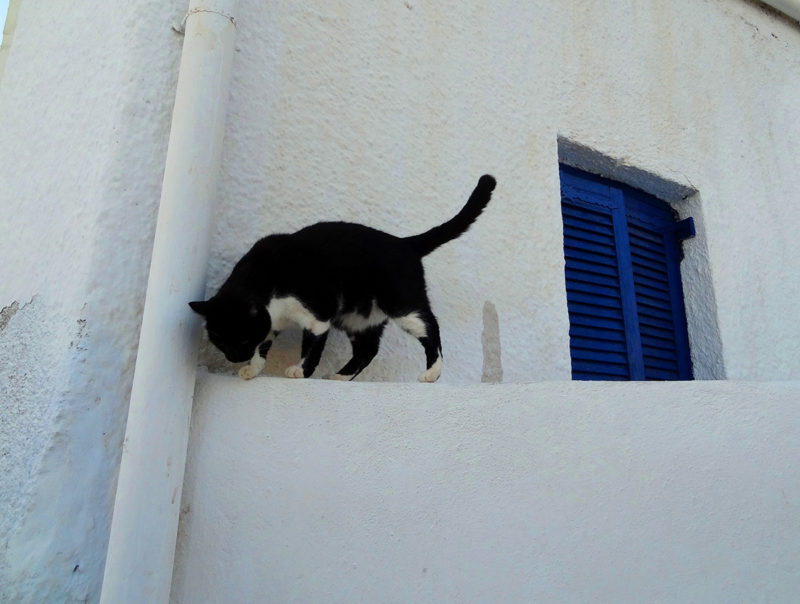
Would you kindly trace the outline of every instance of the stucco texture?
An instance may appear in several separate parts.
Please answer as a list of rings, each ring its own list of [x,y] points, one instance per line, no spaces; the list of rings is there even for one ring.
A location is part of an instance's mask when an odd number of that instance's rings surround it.
[[[423,359],[416,343],[393,329],[368,370],[353,385],[204,375],[198,384],[172,599],[180,603],[223,592],[229,601],[274,600],[488,601],[573,600],[607,601],[788,599],[799,589],[796,480],[797,384],[774,382],[800,378],[800,326],[790,319],[799,300],[798,212],[800,123],[796,118],[799,25],[758,3],[729,1],[492,3],[404,2],[368,6],[343,0],[315,7],[279,2],[269,12],[246,0],[240,4],[239,35],[209,277],[210,294],[253,242],[266,233],[294,230],[317,220],[357,220],[399,235],[418,233],[452,215],[484,171],[499,179],[492,202],[468,234],[426,258],[431,298],[442,328],[445,368],[438,385],[386,384],[414,380]],[[673,385],[529,384],[570,378],[569,347],[558,170],[559,160],[650,190],[696,221],[699,237],[685,244],[684,276],[696,377],[773,381],[762,386],[737,381]],[[266,371],[277,374],[298,358],[299,337],[290,333],[278,340]],[[349,356],[345,338],[333,337],[316,376],[333,373]],[[214,372],[235,373],[208,347],[202,360]]]
[[[263,234],[292,231],[317,220],[353,220],[401,235],[418,233],[454,215],[480,174],[491,171],[499,181],[493,200],[469,233],[426,258],[431,300],[441,323],[445,363],[442,381],[462,384],[480,382],[486,357],[499,350],[504,382],[568,379],[570,372],[557,163],[560,159],[652,191],[700,224],[700,238],[686,243],[685,284],[696,377],[766,380],[800,378],[800,325],[789,320],[800,296],[797,236],[800,206],[792,201],[800,187],[800,122],[796,118],[798,80],[800,33],[797,23],[758,3],[682,0],[677,2],[431,3],[401,2],[370,6],[344,0],[312,6],[286,2],[269,7],[245,0],[240,3],[237,47],[208,291],[216,289],[242,254]],[[416,341],[391,328],[375,361],[359,380],[413,381],[424,359]],[[300,355],[298,334],[287,334],[278,340],[268,372],[279,374]],[[346,338],[333,336],[317,376],[332,374],[350,357]],[[496,344],[483,347],[483,309],[488,302],[497,315]],[[202,362],[216,371],[234,372],[216,351],[206,349]]]
[[[570,366],[558,175],[558,159],[607,170],[609,176],[662,193],[681,214],[698,217],[699,237],[686,245],[690,331],[697,377],[771,381],[800,379],[800,324],[794,319],[800,296],[800,224],[797,101],[800,96],[799,24],[749,0],[510,2],[331,1],[317,4],[241,0],[236,20],[238,37],[208,280],[210,294],[254,241],[267,233],[293,230],[319,220],[354,220],[401,235],[418,233],[452,216],[485,171],[499,179],[493,202],[468,234],[426,258],[431,300],[441,323],[445,362],[441,390],[418,391],[404,384],[345,389],[361,413],[327,416],[331,422],[367,421],[373,397],[411,397],[417,409],[406,428],[440,413],[471,419],[439,403],[462,395],[441,393],[473,386],[482,397],[481,380],[514,383],[570,379]],[[0,292],[0,600],[37,602],[98,600],[182,40],[172,29],[185,14],[186,2],[139,0],[113,6],[93,0],[80,3],[22,2],[0,82],[0,199],[2,210]],[[711,433],[737,434],[776,475],[792,476],[783,449],[767,454],[756,434],[788,443],[774,415],[764,426],[748,400],[698,386],[681,391],[703,411],[707,392],[711,406],[744,400],[754,422],[730,414],[722,424],[703,423]],[[681,488],[669,492],[664,510],[690,516],[682,500],[709,475],[702,459],[722,470],[713,492],[724,497],[732,480],[761,485],[757,472],[734,473],[746,454],[724,457],[735,439],[712,440],[718,455],[678,461],[688,473]],[[417,377],[424,359],[417,343],[393,328],[361,381],[402,382]],[[201,414],[270,400],[271,378],[242,383],[219,377],[201,384]],[[635,408],[629,394],[602,386],[581,386],[565,404],[605,404],[590,451],[599,453],[619,436],[610,416]],[[278,342],[267,370],[278,373],[298,358],[298,333],[285,333]],[[347,339],[333,334],[318,375],[332,374],[349,356]],[[727,509],[744,547],[774,534],[765,523],[761,536],[749,532],[733,504]],[[797,560],[797,550],[781,540],[769,576],[794,577],[780,560]],[[229,438],[270,416],[269,405],[248,410]],[[756,507],[782,520],[776,480]],[[334,387],[328,383],[281,385],[277,390],[293,397]],[[307,426],[319,421],[318,406],[285,407]],[[206,346],[202,362],[218,373],[236,371]],[[735,583],[753,554],[748,550],[727,566]],[[447,489],[426,499],[445,518]],[[491,420],[470,426],[479,447]],[[751,392],[785,399],[779,385]],[[696,434],[688,422],[675,424],[672,435]],[[456,551],[457,530],[438,532]],[[546,412],[523,404],[517,399],[514,413]],[[440,581],[429,594],[455,593]],[[472,501],[491,506],[492,497],[485,493]],[[555,523],[577,544],[568,523]],[[779,596],[786,582],[765,585]],[[617,523],[601,543],[613,545]],[[716,553],[739,543],[725,538]],[[700,510],[718,528],[710,507]],[[369,461],[367,449],[350,459]],[[663,470],[664,480],[684,479]],[[598,558],[611,550],[597,544]],[[473,529],[481,518],[467,515]]]
[[[153,235],[181,42],[170,26],[181,18],[182,3],[141,1],[115,7],[111,19],[108,3],[22,2],[0,85],[0,201],[3,214],[0,241],[0,404],[0,602],[54,602],[98,600]]]
[[[800,383],[699,382],[676,384],[593,384],[574,382],[458,386],[413,384],[300,382],[276,378],[259,380],[257,388],[234,377],[201,374],[198,382],[171,601],[177,604],[205,601],[246,602],[706,602],[793,601],[800,588],[800,466],[794,462],[800,454]]]

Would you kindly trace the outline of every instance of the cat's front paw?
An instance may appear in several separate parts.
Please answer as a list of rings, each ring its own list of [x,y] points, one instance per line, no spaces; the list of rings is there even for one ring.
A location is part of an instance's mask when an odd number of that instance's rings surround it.
[[[305,378],[303,369],[301,365],[292,365],[285,370],[285,375],[290,378]]]
[[[239,369],[238,373],[240,377],[246,380],[251,379],[255,377],[260,373],[261,369],[258,368],[251,365],[246,365]]]

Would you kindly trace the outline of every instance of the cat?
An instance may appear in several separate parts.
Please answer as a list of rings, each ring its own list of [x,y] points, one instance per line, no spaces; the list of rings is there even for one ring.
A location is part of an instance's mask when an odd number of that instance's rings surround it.
[[[303,328],[300,361],[286,370],[286,376],[294,378],[310,377],[318,365],[330,327],[336,327],[347,333],[352,346],[352,358],[331,379],[351,380],[364,370],[377,354],[384,327],[390,319],[422,343],[426,357],[426,370],[418,377],[421,382],[434,382],[441,376],[442,356],[439,327],[428,300],[422,258],[445,243],[462,235],[478,217],[489,202],[497,181],[492,176],[483,175],[460,213],[450,220],[419,235],[402,238],[363,225],[344,222],[322,222],[304,228],[292,234],[275,234],[262,238],[241,258],[217,293],[207,301],[190,301],[192,310],[204,317],[209,340],[233,363],[250,361],[238,371],[243,379],[251,379],[263,370],[269,348],[280,331],[295,323]]]

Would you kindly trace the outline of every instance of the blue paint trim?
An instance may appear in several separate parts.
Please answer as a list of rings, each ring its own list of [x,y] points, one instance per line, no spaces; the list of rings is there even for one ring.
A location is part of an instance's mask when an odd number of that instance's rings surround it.
[[[674,226],[673,233],[678,241],[682,241],[696,236],[696,230],[693,218],[689,217],[676,223]]]

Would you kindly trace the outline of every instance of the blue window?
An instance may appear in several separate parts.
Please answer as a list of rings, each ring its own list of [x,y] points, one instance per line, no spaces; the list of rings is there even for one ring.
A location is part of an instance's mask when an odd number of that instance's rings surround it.
[[[674,210],[667,204],[639,190],[565,166],[560,167],[567,299],[570,323],[570,346],[573,380],[684,380],[693,379],[680,273],[681,240],[695,235],[692,218],[678,221]]]

